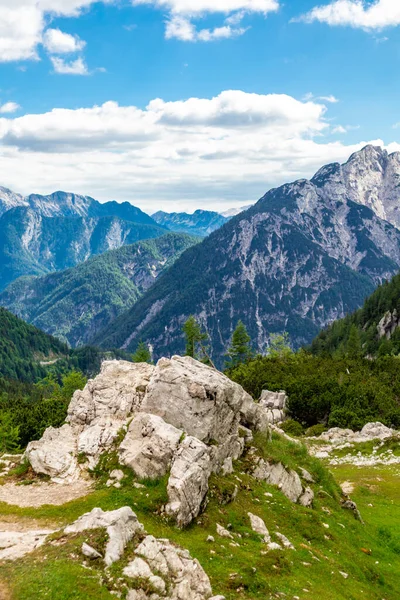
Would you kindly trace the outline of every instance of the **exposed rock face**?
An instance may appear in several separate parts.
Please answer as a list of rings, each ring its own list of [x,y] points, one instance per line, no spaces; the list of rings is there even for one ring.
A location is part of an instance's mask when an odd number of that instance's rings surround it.
[[[263,389],[260,400],[260,405],[266,409],[268,422],[275,425],[278,425],[284,421],[286,417],[285,411],[288,398],[285,392],[271,392]]]
[[[77,440],[71,427],[67,424],[59,429],[56,429],[51,427],[46,430],[41,440],[36,442],[31,442],[28,446],[25,454],[35,472],[50,476],[54,482],[71,482],[75,480],[79,477],[79,470],[77,460]]]
[[[396,309],[394,309],[393,312],[387,311],[379,322],[377,326],[378,334],[380,338],[386,337],[388,339],[392,338],[391,337],[398,327],[400,323],[400,318],[398,314]]]
[[[250,523],[253,531],[258,534],[262,536],[265,543],[269,543],[271,541],[271,537],[263,519],[251,513],[247,513],[250,519]]]
[[[188,357],[175,357],[171,360],[162,358],[158,363],[148,388],[146,396],[142,404],[142,411],[159,415],[167,422],[206,443],[211,441],[224,442],[228,434],[237,429],[240,421],[240,410],[245,400],[252,400],[242,387],[228,379],[223,374]]]
[[[319,439],[335,445],[347,442],[355,442],[355,443],[378,439],[382,440],[387,439],[396,435],[396,431],[387,427],[379,422],[365,424],[361,431],[362,432],[354,432],[350,429],[332,428],[320,435]]]
[[[121,463],[131,468],[139,478],[148,478],[155,479],[164,476],[169,470],[175,453],[178,447],[183,432],[166,422],[158,416],[144,413],[139,413],[133,420],[130,425],[127,433],[119,448],[119,454]]]
[[[135,514],[128,506],[111,512],[103,512],[100,508],[96,508],[82,516],[77,521],[65,528],[65,534],[78,533],[88,530],[101,528],[105,528],[109,537],[105,552],[104,561],[107,566],[120,559],[128,542],[132,540],[135,535],[143,534],[144,530],[143,525],[140,524]]]
[[[208,481],[212,471],[212,465],[210,455],[210,449],[201,441],[191,436],[185,438],[179,448],[172,467],[168,484],[168,490],[169,504],[166,509],[168,513],[175,516],[178,524],[182,526],[188,525],[199,513],[201,508],[202,503],[208,491]]]
[[[310,506],[314,498],[311,488],[304,489],[299,476],[295,471],[286,469],[282,463],[271,463],[264,460],[260,459],[253,473],[254,477],[267,482],[278,487],[287,498],[295,503],[299,503],[305,506]]]

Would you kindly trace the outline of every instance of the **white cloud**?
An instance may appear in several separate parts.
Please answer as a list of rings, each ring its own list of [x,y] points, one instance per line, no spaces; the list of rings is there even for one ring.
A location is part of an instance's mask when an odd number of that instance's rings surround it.
[[[48,19],[55,16],[68,17],[76,17],[86,8],[94,4],[95,0],[12,0],[0,0],[0,62],[6,62],[24,60],[38,60],[38,48],[43,41],[44,30]],[[113,0],[101,0],[106,3]]]
[[[166,39],[172,38],[191,42],[200,41],[207,42],[235,37],[242,35],[247,31],[249,27],[240,27],[241,22],[247,13],[265,14],[279,10],[279,0],[273,0],[156,0],[131,0],[134,5],[148,4],[157,8],[170,10],[166,25]],[[218,13],[226,16],[222,25],[213,29],[203,28],[197,28],[193,21],[208,15]]]
[[[0,106],[0,113],[3,114],[10,114],[16,112],[20,107],[17,103],[13,102],[6,102],[5,104],[1,105]]]
[[[54,72],[58,74],[75,75],[88,75],[89,72],[85,63],[82,57],[78,57],[77,59],[71,61],[67,61],[59,57],[51,56],[50,59],[53,65]]]
[[[356,28],[362,28],[367,30],[380,29],[391,26],[396,26],[400,24],[400,4],[399,0],[376,0],[371,3],[364,0],[336,0],[329,4],[315,7],[308,13],[299,19],[308,22],[318,21],[326,23],[333,26],[350,26]]]
[[[246,32],[248,28],[234,27],[228,24],[212,29],[202,29],[198,30],[188,18],[179,15],[175,15],[166,21],[166,39],[170,39],[174,38],[183,41],[189,41],[194,42],[198,41],[209,42],[217,40],[226,39],[239,36]]]
[[[150,211],[158,209],[228,208],[236,203],[243,205],[254,201],[271,187],[301,177],[309,177],[324,163],[343,160],[370,140],[352,145],[325,141],[324,135],[331,131],[326,117],[327,106],[316,101],[302,102],[289,96],[248,94],[241,91],[226,91],[213,98],[192,98],[186,101],[168,102],[158,99],[151,101],[145,109],[108,102],[100,106],[76,109],[57,109],[41,114],[30,114],[13,118],[0,118],[0,155],[3,177],[0,183],[22,193],[36,192],[48,193],[59,188],[92,195],[102,200],[112,199],[129,200]],[[21,181],[21,164],[24,164],[24,177]]]
[[[85,47],[86,43],[78,37],[61,31],[60,29],[47,29],[44,35],[43,44],[47,51],[52,54],[62,54],[76,52],[81,50]]]
[[[338,103],[339,101],[335,96],[331,95],[327,96],[321,96],[317,98],[319,100],[330,103]]]

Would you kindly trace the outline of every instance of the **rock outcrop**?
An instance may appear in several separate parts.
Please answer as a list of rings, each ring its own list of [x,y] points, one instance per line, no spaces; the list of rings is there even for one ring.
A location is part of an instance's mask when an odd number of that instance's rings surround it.
[[[7,560],[15,560],[20,558],[31,552],[45,543],[46,539],[53,531],[51,530],[38,530],[36,531],[18,532],[12,531],[0,532],[0,561]]]
[[[100,375],[88,382],[84,390],[75,393],[69,407],[67,423],[59,429],[48,428],[41,440],[28,445],[26,456],[36,472],[49,475],[54,482],[72,482],[88,469],[96,466],[101,455],[107,451],[116,451],[121,465],[130,468],[139,479],[156,479],[168,475],[166,514],[174,518],[179,526],[184,527],[199,515],[205,503],[211,474],[228,474],[233,472],[233,461],[241,457],[247,444],[252,440],[252,431],[265,431],[284,418],[286,393],[264,392],[260,403],[256,403],[243,388],[216,370],[188,357],[161,358],[156,366],[118,361],[110,361],[103,363]],[[278,486],[292,501],[311,505],[313,491],[304,488],[297,473],[286,470],[283,465],[273,465],[261,460],[254,473],[256,477]],[[107,481],[108,486],[120,487],[124,473],[116,471]]]
[[[266,409],[268,422],[275,425],[278,425],[283,422],[286,418],[286,406],[288,398],[284,391],[278,392],[271,392],[267,390],[263,390],[261,396],[260,401],[260,405]]]

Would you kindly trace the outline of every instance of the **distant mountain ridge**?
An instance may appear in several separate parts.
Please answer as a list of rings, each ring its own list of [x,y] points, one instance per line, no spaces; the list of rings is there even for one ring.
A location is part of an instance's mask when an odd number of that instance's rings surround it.
[[[351,157],[345,165],[329,165],[321,169],[311,181],[300,180],[270,191],[254,206],[231,220],[204,240],[199,247],[187,251],[130,311],[118,319],[95,339],[103,345],[131,348],[142,338],[152,343],[159,355],[183,351],[182,323],[191,313],[197,317],[209,334],[215,357],[219,360],[225,351],[234,327],[240,318],[244,321],[257,348],[263,351],[268,343],[270,333],[288,330],[294,347],[310,342],[321,328],[359,307],[377,285],[400,270],[400,230],[381,217],[382,210],[394,220],[395,191],[400,171],[400,154],[390,155],[380,148],[368,146]],[[400,206],[400,188],[396,199]]]
[[[159,225],[167,228],[172,231],[185,233],[197,236],[203,237],[207,236],[224,225],[229,219],[216,212],[203,210],[196,210],[192,215],[184,212],[180,213],[168,213],[161,211],[155,213],[151,216]]]
[[[107,252],[67,270],[38,277],[22,277],[11,284],[0,296],[0,304],[30,323],[66,342],[73,348],[85,344],[114,319],[132,306],[166,269],[188,248],[197,243],[197,239],[184,234],[169,233],[154,240],[145,240]]]

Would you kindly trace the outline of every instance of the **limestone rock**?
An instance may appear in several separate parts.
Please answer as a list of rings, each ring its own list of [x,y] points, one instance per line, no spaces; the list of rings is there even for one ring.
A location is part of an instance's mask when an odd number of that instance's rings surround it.
[[[314,499],[314,494],[313,490],[309,487],[306,487],[304,491],[300,497],[299,496],[298,502],[303,506],[307,507],[311,506]]]
[[[281,542],[283,544],[284,548],[295,550],[294,546],[293,545],[288,539],[288,538],[281,533],[279,532],[275,532],[275,534]]]
[[[51,427],[46,430],[40,441],[29,442],[25,454],[27,459],[36,473],[47,475],[51,477],[55,482],[62,483],[66,483],[74,481],[79,477],[80,472],[76,457],[77,453],[77,445],[76,438],[70,426],[66,424],[59,429],[56,429]]]
[[[171,359],[161,359],[155,368],[142,405],[142,411],[161,416],[165,421],[206,443],[211,441],[224,442],[229,433],[237,431],[239,423],[239,413],[243,404],[247,400],[252,402],[251,397],[245,392],[241,386],[233,382],[221,373],[189,357],[180,357],[176,356]]]
[[[256,533],[262,536],[265,543],[269,543],[271,540],[269,532],[266,526],[264,521],[259,517],[251,513],[248,513],[250,520],[252,530]]]
[[[286,416],[286,412],[287,396],[285,392],[271,392],[267,390],[263,390],[261,395],[260,402],[260,406],[266,409],[267,417],[269,423],[277,425],[281,423],[285,420]]]
[[[64,531],[66,534],[83,532],[83,531],[101,528],[106,528],[108,535],[108,541],[106,547],[104,560],[107,566],[120,559],[128,542],[136,535],[144,533],[144,528],[139,522],[134,512],[128,506],[123,508],[109,512],[105,512],[98,508],[93,509],[90,513],[86,513],[71,525],[67,526]]]
[[[221,537],[229,539],[234,539],[232,534],[226,529],[224,527],[217,523],[216,528],[217,534]]]
[[[166,509],[168,514],[175,517],[178,525],[182,527],[188,525],[200,512],[201,506],[208,490],[208,482],[212,469],[209,449],[204,443],[192,436],[188,436],[183,441],[179,447],[173,462],[167,487],[169,503]]]
[[[96,550],[92,547],[86,543],[83,543],[82,546],[81,550],[83,555],[90,559],[94,560],[95,559],[102,558],[102,555]]]
[[[83,391],[76,391],[68,409],[68,421],[73,425],[83,426],[88,425],[100,417],[109,417],[121,420],[125,420],[135,409],[139,409],[155,366],[144,363],[132,363],[124,361],[104,361],[100,373],[94,380],[90,380]]]
[[[295,471],[286,469],[282,463],[270,463],[262,459],[260,459],[252,475],[257,479],[263,480],[272,485],[276,485],[282,492],[286,496],[294,503],[298,502],[304,495],[304,502],[309,501],[312,490],[306,492],[303,488],[299,475]],[[310,504],[304,504],[308,506]]]
[[[121,463],[131,468],[139,478],[144,478],[155,479],[163,476],[168,472],[182,435],[182,431],[167,423],[159,416],[143,413],[139,413],[132,421],[125,437],[119,448],[119,455]]]
[[[117,437],[123,422],[103,416],[90,426],[81,432],[78,439],[78,453],[87,455],[89,468],[92,468],[96,466],[102,453],[106,451],[110,448]]]
[[[0,560],[16,560],[35,550],[37,548],[44,544],[48,535],[54,532],[50,530],[37,530],[39,531],[17,532],[0,532]]]
[[[163,579],[169,588],[167,600],[207,600],[211,597],[212,593],[210,582],[208,577],[197,560],[193,559],[188,551],[178,548],[165,539],[157,539],[152,536],[147,536],[139,546],[135,549],[135,554],[142,559],[142,568],[146,569],[143,564],[147,565],[151,573],[158,573],[159,577]],[[128,572],[132,563],[127,567]],[[132,562],[136,563],[136,559]]]

